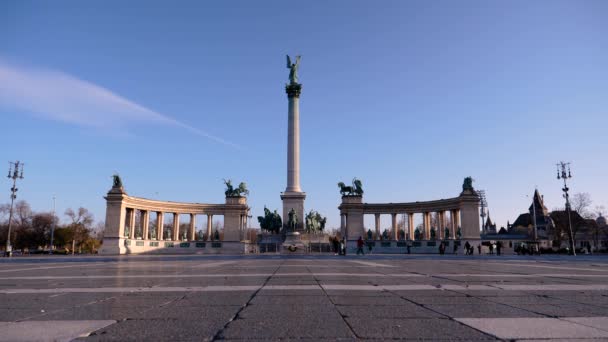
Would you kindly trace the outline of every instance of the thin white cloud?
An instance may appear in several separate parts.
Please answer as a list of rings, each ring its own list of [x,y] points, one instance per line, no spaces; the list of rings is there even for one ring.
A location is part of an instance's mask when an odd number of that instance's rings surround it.
[[[76,125],[100,128],[110,128],[127,125],[131,123],[142,122],[156,124],[167,124],[186,129],[193,133],[207,138],[219,143],[241,149],[240,146],[193,127],[131,101],[102,87],[62,72],[40,68],[26,67],[10,64],[0,59],[0,106],[6,106],[26,111],[47,119],[56,120]]]

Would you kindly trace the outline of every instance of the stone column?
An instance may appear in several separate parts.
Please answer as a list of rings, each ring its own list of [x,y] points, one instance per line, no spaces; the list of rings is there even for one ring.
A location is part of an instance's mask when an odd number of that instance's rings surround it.
[[[129,214],[130,237],[128,238],[133,239],[135,238],[135,217],[136,209],[132,208],[131,207]]]
[[[443,240],[444,238],[444,215],[444,211],[439,211],[438,214],[438,226],[440,227],[437,227],[438,231],[437,230],[437,235],[440,240]]]
[[[413,240],[414,238],[414,213],[409,213],[408,216],[408,228],[410,239]]]
[[[173,233],[172,239],[173,241],[177,241],[180,239],[179,234],[179,214],[177,213],[173,213],[173,224],[172,235]]]
[[[300,138],[299,115],[299,98],[301,91],[301,84],[293,83],[286,86],[286,92],[288,96],[288,130],[287,134],[288,138],[287,147],[287,185],[285,191],[280,195],[283,202],[283,224],[287,224],[289,211],[293,208],[299,220],[296,230],[302,230],[304,227],[303,223],[305,215],[304,204],[306,194],[301,190],[300,183]]]
[[[340,232],[343,238],[344,236],[345,238],[346,231],[345,214],[340,214]]]
[[[428,240],[430,239],[430,213],[428,212],[424,212],[423,215],[423,227],[424,225],[423,239]]]
[[[288,133],[287,156],[287,186],[285,192],[301,192],[300,183],[299,167],[300,165],[300,140],[299,117],[299,98],[301,91],[301,84],[291,84],[286,87],[286,91],[288,96]]]
[[[164,240],[164,213],[162,212],[157,212],[157,239],[160,240]]]
[[[344,236],[347,241],[349,237],[349,223],[348,214],[344,214],[345,234],[344,232]]]
[[[398,240],[398,236],[397,217],[397,213],[392,213],[391,216],[391,225],[393,232],[393,238],[394,240]]]
[[[141,219],[142,221],[142,239],[145,240],[149,240],[149,232],[148,234],[149,226],[149,211],[147,210],[143,210],[142,213]]]
[[[209,214],[207,214],[207,241],[210,241],[212,238],[212,233],[213,235],[212,228],[212,221],[213,215]]]
[[[192,241],[196,240],[196,215],[194,214],[190,214],[190,224],[189,240]]]
[[[376,239],[379,239],[380,237],[380,222],[381,224],[380,218],[380,214],[376,213],[378,214],[375,214],[375,225]]]

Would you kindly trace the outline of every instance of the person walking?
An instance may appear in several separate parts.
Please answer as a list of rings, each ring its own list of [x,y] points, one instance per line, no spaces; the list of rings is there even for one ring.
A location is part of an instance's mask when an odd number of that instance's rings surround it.
[[[361,235],[357,241],[357,250],[356,254],[358,255],[360,254],[364,255],[364,249],[363,251],[364,243],[364,242]]]
[[[494,248],[494,244],[492,243],[490,243],[489,248],[489,254],[491,255],[495,254],[493,252]]]
[[[470,253],[470,248],[471,246],[469,242],[467,240],[465,243],[465,255],[469,255]]]
[[[501,241],[498,241],[496,245],[497,251],[497,255],[499,256],[501,255],[502,243]]]
[[[344,237],[341,241],[340,247],[341,245],[341,251],[343,256],[346,256],[347,247],[345,238]]]
[[[478,254],[481,255],[481,251],[482,247],[481,248],[481,243],[477,246],[478,252]]]

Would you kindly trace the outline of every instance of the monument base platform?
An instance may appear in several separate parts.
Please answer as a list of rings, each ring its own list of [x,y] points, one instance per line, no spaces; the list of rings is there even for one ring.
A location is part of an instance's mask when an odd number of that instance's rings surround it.
[[[281,254],[306,254],[307,250],[306,245],[302,241],[300,233],[296,232],[290,232],[286,234],[286,238],[282,245]]]

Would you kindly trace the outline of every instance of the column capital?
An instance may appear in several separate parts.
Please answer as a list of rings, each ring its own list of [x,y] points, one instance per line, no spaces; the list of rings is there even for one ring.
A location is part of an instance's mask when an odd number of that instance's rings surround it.
[[[301,93],[302,85],[297,83],[293,83],[291,84],[287,84],[285,88],[288,96],[288,98],[294,98],[292,97],[299,98]]]

